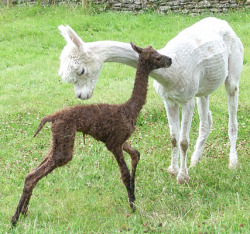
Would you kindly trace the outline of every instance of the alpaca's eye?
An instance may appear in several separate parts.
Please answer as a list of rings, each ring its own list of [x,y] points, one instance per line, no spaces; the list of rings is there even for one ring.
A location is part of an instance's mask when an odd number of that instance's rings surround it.
[[[83,75],[85,71],[84,67],[81,72],[80,71],[79,76]]]

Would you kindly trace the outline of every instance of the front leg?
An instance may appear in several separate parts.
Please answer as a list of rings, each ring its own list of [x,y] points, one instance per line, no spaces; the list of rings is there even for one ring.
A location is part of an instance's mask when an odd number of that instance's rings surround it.
[[[194,167],[201,159],[203,150],[205,145],[206,139],[207,139],[212,128],[212,117],[211,113],[209,109],[209,100],[208,96],[204,96],[202,97],[197,97],[197,104],[200,122],[199,129],[199,135],[196,143],[194,152],[191,159],[191,163],[190,167]]]
[[[177,175],[179,172],[179,167],[178,163],[179,155],[179,137],[180,133],[179,122],[179,108],[178,104],[173,103],[165,101],[164,100],[165,109],[166,109],[169,126],[170,130],[172,145],[171,165],[170,165],[168,169],[168,173],[172,176],[177,176]]]
[[[189,101],[182,105],[182,120],[181,125],[180,144],[180,170],[178,174],[177,179],[178,184],[181,184],[186,183],[191,179],[188,175],[187,162],[187,153],[189,142],[189,136],[191,125],[192,119],[195,103],[194,99],[190,99]]]
[[[131,178],[129,170],[124,159],[123,151],[122,146],[116,146],[108,147],[107,145],[107,147],[114,155],[116,159],[120,170],[121,176],[121,178],[127,190],[130,206],[133,210],[134,209],[134,205],[135,197],[134,193],[131,188]]]
[[[123,150],[129,154],[131,158],[131,162],[132,168],[131,177],[130,182],[131,180],[131,188],[132,194],[134,195],[134,199],[135,201],[135,196],[134,192],[135,186],[135,180],[136,168],[138,163],[140,159],[140,155],[139,151],[133,148],[129,143],[125,142],[123,146]]]

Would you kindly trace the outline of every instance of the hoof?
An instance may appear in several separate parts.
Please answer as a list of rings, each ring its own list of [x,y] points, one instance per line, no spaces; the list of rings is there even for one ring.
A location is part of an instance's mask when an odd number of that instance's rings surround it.
[[[136,210],[136,207],[134,203],[135,202],[130,202],[130,206],[133,212],[137,211]]]
[[[189,167],[190,168],[195,167],[199,162],[199,160],[196,160],[192,161],[191,159],[191,163]]]
[[[179,184],[188,183],[190,179],[190,178],[187,174],[181,173],[179,175],[178,173],[177,180],[178,185]]]
[[[17,219],[13,216],[11,220],[12,227],[15,227],[17,222]]]
[[[23,215],[27,215],[28,207],[26,206],[27,207],[22,207],[21,212]]]
[[[228,168],[232,170],[237,169],[238,165],[238,163],[236,162],[230,162]]]
[[[168,174],[171,176],[175,176],[176,177],[178,175],[179,171],[179,167],[177,167],[169,166],[168,170]]]

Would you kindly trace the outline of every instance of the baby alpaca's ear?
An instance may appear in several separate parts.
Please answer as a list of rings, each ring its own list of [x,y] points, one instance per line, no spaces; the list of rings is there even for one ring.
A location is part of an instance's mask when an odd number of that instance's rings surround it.
[[[139,55],[141,53],[143,49],[137,46],[131,42],[130,43],[131,45],[134,51],[136,51]]]
[[[60,31],[62,35],[65,39],[67,43],[72,43],[80,49],[82,47],[83,49],[84,43],[82,40],[77,34],[71,27],[67,25],[67,26],[60,25],[58,28]]]

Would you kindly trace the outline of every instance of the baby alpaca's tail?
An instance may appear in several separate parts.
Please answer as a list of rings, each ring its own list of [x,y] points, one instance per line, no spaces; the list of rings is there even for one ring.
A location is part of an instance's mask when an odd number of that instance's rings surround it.
[[[54,115],[51,115],[47,116],[42,119],[38,128],[34,135],[35,138],[37,134],[38,134],[45,124],[45,123],[50,122],[52,122],[54,119]]]

